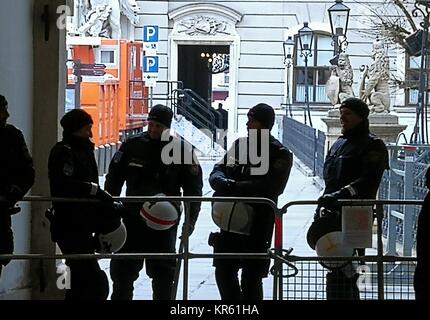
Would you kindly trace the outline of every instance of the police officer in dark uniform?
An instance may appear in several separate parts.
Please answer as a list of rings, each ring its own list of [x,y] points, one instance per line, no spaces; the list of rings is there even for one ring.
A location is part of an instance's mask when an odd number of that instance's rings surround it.
[[[135,136],[128,139],[114,156],[110,165],[105,187],[112,195],[120,195],[124,182],[127,184],[126,196],[153,196],[161,193],[167,196],[181,196],[181,188],[184,196],[201,196],[203,184],[202,179],[202,170],[191,148],[186,148],[184,142],[170,136],[168,129],[171,125],[173,114],[170,108],[162,105],[157,105],[151,108],[148,119],[148,131]],[[174,253],[177,233],[177,223],[166,230],[155,230],[146,225],[140,214],[143,203],[125,203],[129,213],[124,220],[128,233],[126,242],[120,253]],[[138,279],[140,270],[143,268],[144,260],[112,260],[110,272],[113,283],[113,289],[112,300],[129,300],[133,299],[134,281]],[[171,299],[173,281],[176,263],[175,259],[146,259],[146,273],[152,280],[153,300],[167,300]],[[180,158],[172,163],[165,159],[171,152],[166,152],[171,144],[177,142],[182,146],[182,154],[186,153],[193,157],[186,163],[181,156],[173,153],[173,157],[180,156]],[[190,231],[193,231],[200,209],[200,203],[190,203]],[[179,203],[172,204],[179,209]]]
[[[98,171],[94,153],[94,144],[90,139],[92,135],[92,127],[93,121],[90,115],[82,109],[74,109],[66,114],[60,122],[63,128],[63,139],[54,146],[51,150],[48,164],[51,196],[59,198],[85,198],[102,201],[100,204],[94,203],[53,202],[54,215],[49,217],[51,221],[51,234],[53,241],[57,242],[63,254],[91,254],[95,252],[97,244],[92,233],[103,232],[110,220],[107,216],[113,205],[113,198],[98,185]],[[105,272],[101,270],[97,260],[93,259],[78,260],[74,259],[67,259],[66,263],[70,269],[71,276],[70,289],[67,289],[65,299],[70,300],[106,300],[109,293],[108,281]]]
[[[429,250],[430,238],[430,192],[428,192],[425,199],[418,217],[417,228],[416,245],[417,263],[414,275],[414,287],[416,300],[430,300],[430,279],[428,272],[430,263],[429,262],[430,248]],[[430,190],[430,167],[426,172],[426,185]]]
[[[19,212],[20,208],[14,205],[27,193],[34,183],[35,174],[32,159],[27,148],[22,132],[11,124],[6,124],[9,117],[8,108],[8,102],[4,96],[0,94],[0,136],[2,155],[0,158],[0,254],[12,254],[14,246],[13,239],[13,232],[11,226],[11,215]],[[3,267],[9,263],[9,260],[0,260],[0,276]]]
[[[384,142],[370,133],[368,120],[369,110],[365,102],[357,98],[348,98],[340,105],[340,119],[342,127],[342,134],[329,150],[324,165],[324,173],[325,189],[322,196],[318,200],[318,206],[315,216],[315,220],[322,219],[321,214],[328,212],[339,216],[341,209],[337,204],[337,199],[375,199],[384,171],[389,168],[388,157],[388,152]],[[350,265],[341,269],[336,269],[327,273],[327,280],[326,287],[327,299],[359,299],[359,292],[356,284],[358,275],[354,272],[346,272]],[[329,211],[320,210],[323,208]]]
[[[278,196],[282,194],[287,183],[292,165],[292,153],[270,134],[275,120],[275,114],[272,107],[261,102],[249,110],[247,123],[248,137],[238,139],[221,162],[215,165],[209,179],[210,185],[215,191],[214,196],[261,197],[270,199],[277,203]],[[262,279],[267,276],[271,260],[247,259],[226,259],[214,258],[216,280],[222,300],[263,300],[263,290]],[[214,253],[267,253],[271,243],[275,216],[273,210],[269,206],[262,204],[252,204],[254,217],[249,234],[241,234],[221,229],[219,233],[211,233],[208,243],[214,247]],[[263,156],[262,163],[258,164],[251,159],[250,152],[254,148],[258,154]],[[257,167],[263,165],[263,161],[268,164],[266,172],[252,171]],[[239,269],[242,269],[241,281],[239,284],[238,273]],[[247,150],[241,150],[245,144],[247,146]],[[267,147],[268,153],[261,152]],[[246,151],[246,157],[240,157]],[[263,140],[265,135],[268,140]]]

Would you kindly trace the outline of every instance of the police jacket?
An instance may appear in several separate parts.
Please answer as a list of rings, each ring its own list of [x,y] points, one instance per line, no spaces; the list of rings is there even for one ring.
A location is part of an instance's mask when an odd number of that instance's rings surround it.
[[[261,197],[270,199],[277,203],[278,196],[282,194],[287,183],[291,169],[293,157],[292,153],[277,140],[273,136],[269,136],[268,150],[268,154],[264,154],[264,146],[257,147],[256,155],[263,149],[263,154],[261,164],[252,159],[251,154],[252,147],[249,142],[251,140],[247,137],[236,140],[231,148],[221,162],[215,165],[209,179],[211,186],[215,191],[214,196]],[[251,233],[263,234],[269,235],[262,230],[270,231],[273,225],[274,217],[273,210],[265,205],[253,204],[253,207],[256,213]],[[221,179],[231,179],[235,181],[229,188],[220,188],[218,181]],[[265,169],[260,172],[256,171],[252,171],[258,168]]]
[[[183,140],[171,137],[169,141],[164,141],[152,140],[146,131],[128,139],[114,156],[109,167],[109,172],[106,177],[105,189],[113,195],[116,196],[120,195],[124,182],[126,183],[126,196],[151,196],[162,193],[168,196],[181,196],[181,188],[183,196],[202,196],[202,190],[203,186],[202,177],[202,170],[191,146],[186,144]],[[196,222],[200,208],[200,202],[195,202],[190,205],[190,218],[192,222]],[[134,211],[139,210],[143,203],[128,205]]]
[[[24,196],[32,186],[34,184],[35,174],[33,166],[33,162],[21,131],[12,125],[8,124],[4,128],[0,128],[0,136],[2,155],[0,158],[0,197],[7,197],[12,192],[16,193],[20,197]]]
[[[384,170],[389,168],[388,157],[388,152],[384,142],[380,139],[370,134],[368,122],[364,121],[356,127],[350,130],[338,139],[330,149],[324,164],[324,175],[325,187],[324,194],[341,191],[345,198],[375,199]]]
[[[84,198],[95,199],[95,195],[92,195],[95,185],[98,185],[98,171],[94,153],[94,145],[90,140],[64,133],[62,141],[57,143],[51,150],[49,157],[48,164],[50,188],[52,197],[67,198]],[[63,222],[71,228],[91,228],[98,210],[97,204],[85,203],[52,202],[55,210],[56,218]]]

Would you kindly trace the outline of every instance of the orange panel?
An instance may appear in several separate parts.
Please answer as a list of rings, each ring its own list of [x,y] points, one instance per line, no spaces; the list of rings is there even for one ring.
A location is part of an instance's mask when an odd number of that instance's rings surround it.
[[[74,60],[80,59],[82,64],[83,63],[87,64],[91,64],[95,63],[95,59],[94,52],[93,48],[91,46],[79,45],[73,47],[72,52],[72,56]]]

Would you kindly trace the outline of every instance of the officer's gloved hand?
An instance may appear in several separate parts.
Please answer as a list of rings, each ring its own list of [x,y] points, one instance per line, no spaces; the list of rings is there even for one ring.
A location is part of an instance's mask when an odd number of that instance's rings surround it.
[[[113,204],[114,200],[110,194],[106,191],[98,187],[96,194],[96,198],[107,204]]]
[[[325,208],[331,209],[335,207],[336,207],[337,203],[338,197],[333,194],[325,194],[318,199],[318,205]]]
[[[213,182],[213,186],[215,190],[216,191],[225,193],[229,192],[233,192],[236,182],[235,180],[223,177],[219,177]]]
[[[318,205],[325,208],[329,209],[333,209],[337,207],[338,207],[338,205],[337,201],[340,199],[346,199],[351,197],[350,192],[345,189],[341,189],[341,190],[328,194],[326,194],[322,196],[318,199]]]

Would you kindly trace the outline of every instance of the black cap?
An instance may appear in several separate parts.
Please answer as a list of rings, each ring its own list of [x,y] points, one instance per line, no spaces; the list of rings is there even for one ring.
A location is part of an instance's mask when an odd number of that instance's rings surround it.
[[[347,99],[342,102],[339,108],[339,109],[343,108],[347,108],[354,112],[356,115],[363,119],[367,119],[367,118],[369,114],[369,109],[367,105],[363,100],[356,98],[351,97]]]
[[[8,103],[6,99],[3,95],[0,94],[0,107],[5,107],[9,104]]]
[[[150,120],[158,122],[165,126],[166,127],[170,129],[173,116],[173,113],[171,109],[166,106],[159,104],[156,105],[152,107],[148,117],[148,121]]]
[[[255,120],[256,120],[262,124],[264,128],[269,129],[271,130],[274,124],[275,120],[275,114],[274,109],[270,106],[264,103],[260,103],[250,109],[248,113],[248,116]]]
[[[67,132],[72,133],[84,127],[89,124],[93,124],[93,121],[90,115],[85,111],[81,109],[74,109],[64,115],[60,122],[60,123],[66,133]]]

